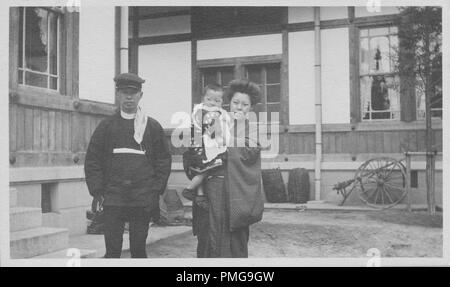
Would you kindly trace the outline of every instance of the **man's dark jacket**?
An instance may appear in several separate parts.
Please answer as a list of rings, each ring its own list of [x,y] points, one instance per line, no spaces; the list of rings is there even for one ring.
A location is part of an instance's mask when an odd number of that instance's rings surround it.
[[[104,196],[104,206],[136,206],[145,207],[151,210],[159,207],[159,195],[164,192],[171,169],[171,156],[164,131],[157,121],[149,117],[141,146],[134,139],[134,120],[123,119],[119,112],[102,121],[93,133],[87,151],[85,161],[85,169],[86,181],[89,192],[92,196]]]

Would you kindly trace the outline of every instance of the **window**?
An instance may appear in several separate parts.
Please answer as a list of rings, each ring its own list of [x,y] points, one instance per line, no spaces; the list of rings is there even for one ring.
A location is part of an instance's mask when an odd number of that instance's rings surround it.
[[[206,85],[216,83],[222,86],[224,90],[228,88],[228,85],[234,77],[234,66],[228,67],[220,67],[208,68],[202,69],[201,74],[202,88],[204,88]],[[224,96],[223,108],[227,110],[229,109],[229,103],[228,99]]]
[[[359,67],[361,107],[361,116],[363,121],[382,120],[400,120],[400,95],[399,76],[396,70],[396,52],[398,45],[397,27],[383,27],[379,28],[360,29],[360,60]]]
[[[59,63],[61,30],[60,25],[60,14],[52,9],[32,7],[22,7],[19,12],[19,26],[18,83],[24,85],[54,90],[59,90],[60,84],[60,70]]]
[[[280,112],[280,97],[281,91],[280,70],[280,66],[279,62],[274,64],[269,64],[247,65],[246,68],[246,76],[249,80],[258,84],[261,90],[261,103],[259,111],[267,112],[267,121],[272,122],[271,116],[271,112]]]
[[[280,106],[281,83],[280,78],[280,62],[272,63],[244,64],[240,62],[232,66],[228,66],[205,68],[201,69],[201,87],[204,88],[207,84],[216,83],[222,85],[223,89],[227,89],[229,82],[235,78],[239,78],[234,72],[243,68],[243,69],[241,74],[259,86],[261,90],[261,103],[255,106],[255,112],[268,112],[267,121],[272,122],[270,112],[280,112]],[[223,107],[227,110],[229,110],[229,102],[225,97]],[[258,119],[261,121],[265,121],[265,119]]]

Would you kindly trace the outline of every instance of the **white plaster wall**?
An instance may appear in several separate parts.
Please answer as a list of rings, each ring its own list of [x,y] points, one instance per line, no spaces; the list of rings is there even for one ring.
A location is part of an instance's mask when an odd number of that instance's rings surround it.
[[[349,49],[348,28],[340,28],[338,29],[329,29],[321,30],[322,75],[322,119],[324,124],[339,123],[350,123],[350,96],[349,65]]]
[[[355,7],[355,17],[377,16],[380,15],[399,14],[399,7],[393,6],[383,6],[379,7],[379,11],[378,13],[378,8],[372,7],[369,8],[369,9],[365,6],[359,6]]]
[[[159,18],[153,19],[141,20],[139,26],[139,31],[140,37],[154,36],[174,34],[183,33],[190,33],[190,15],[181,15],[183,16],[178,16]]]
[[[115,19],[114,6],[85,6],[80,14],[79,59],[79,99],[86,99],[101,102],[114,103],[114,84],[113,80],[115,71],[114,44],[114,28]]]
[[[297,32],[289,33],[289,120],[290,124],[315,124],[315,107],[314,58],[314,31],[304,31],[302,32]]]
[[[278,54],[282,54],[282,41],[281,34],[272,34],[268,35],[265,35],[216,39],[198,41],[197,46],[197,60],[224,58],[254,56]]]
[[[329,7],[321,7],[320,10],[320,19],[323,20],[344,19],[348,17],[348,10],[347,6],[331,6]]]
[[[182,111],[190,113],[191,107],[191,85],[191,42],[181,42],[177,43],[173,43],[139,46],[139,75],[147,81],[143,85],[143,101],[146,112],[152,117],[159,121],[164,128],[174,128],[177,126],[171,124],[171,116],[176,112]]]
[[[314,11],[313,7],[288,7],[288,22],[290,23],[294,23],[309,22],[314,21]]]

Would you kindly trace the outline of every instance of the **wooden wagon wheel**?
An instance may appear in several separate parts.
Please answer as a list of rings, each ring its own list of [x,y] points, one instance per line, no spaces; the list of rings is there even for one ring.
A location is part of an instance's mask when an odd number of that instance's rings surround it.
[[[386,209],[396,205],[402,201],[406,194],[406,173],[404,165],[401,162],[391,158],[383,157],[368,160],[359,167],[355,174],[355,187],[359,189],[359,198],[369,206],[380,209]]]

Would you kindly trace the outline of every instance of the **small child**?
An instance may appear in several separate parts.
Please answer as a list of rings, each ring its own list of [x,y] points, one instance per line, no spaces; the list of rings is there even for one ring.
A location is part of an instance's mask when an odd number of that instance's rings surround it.
[[[194,138],[202,138],[202,143],[195,143],[190,152],[192,156],[190,169],[195,175],[192,179],[190,184],[183,190],[183,196],[189,200],[193,200],[195,196],[205,196],[202,185],[203,181],[210,171],[222,165],[223,161],[222,158],[226,150],[225,142],[229,135],[230,119],[227,112],[222,108],[223,98],[223,90],[218,84],[209,84],[204,89],[204,95],[201,103],[194,106],[192,116],[192,121],[194,134],[199,136]]]

